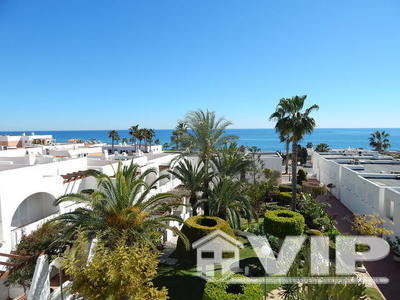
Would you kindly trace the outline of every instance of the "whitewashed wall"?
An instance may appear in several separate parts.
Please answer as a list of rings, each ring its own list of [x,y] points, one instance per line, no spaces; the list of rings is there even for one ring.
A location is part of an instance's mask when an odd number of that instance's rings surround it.
[[[313,164],[313,168],[318,180],[325,185],[332,184],[335,186],[331,191],[333,195],[337,198],[350,210],[356,214],[378,214],[386,219],[388,228],[394,230],[394,234],[400,236],[400,191],[389,187],[378,185],[364,177],[355,171],[351,169],[351,166],[341,165],[333,161],[326,159],[321,155],[315,152],[312,158]],[[392,221],[395,223],[392,225]]]

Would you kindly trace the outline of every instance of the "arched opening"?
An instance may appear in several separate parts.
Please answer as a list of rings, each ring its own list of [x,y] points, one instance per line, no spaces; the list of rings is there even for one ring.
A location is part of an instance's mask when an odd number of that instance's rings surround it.
[[[59,210],[58,206],[55,206],[53,203],[55,199],[51,194],[43,192],[39,192],[31,195],[24,200],[18,207],[15,212],[12,219],[11,224],[12,227],[22,227],[35,222],[51,215],[58,212]]]

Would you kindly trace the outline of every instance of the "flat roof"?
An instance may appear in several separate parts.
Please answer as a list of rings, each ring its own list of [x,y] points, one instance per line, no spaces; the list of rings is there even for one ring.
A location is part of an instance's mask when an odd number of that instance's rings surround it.
[[[366,179],[377,184],[381,186],[394,187],[400,187],[400,180],[393,179],[379,178],[380,179],[374,178],[368,178]]]
[[[361,164],[363,163],[359,164],[364,167],[364,170],[354,170],[360,173],[383,173],[396,174],[396,173],[400,174],[400,164]]]

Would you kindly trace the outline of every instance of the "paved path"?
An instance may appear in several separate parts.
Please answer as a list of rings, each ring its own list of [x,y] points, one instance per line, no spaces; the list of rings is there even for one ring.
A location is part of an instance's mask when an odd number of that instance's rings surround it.
[[[365,263],[368,273],[373,277],[388,277],[391,283],[379,285],[381,291],[388,300],[396,300],[400,299],[400,263],[393,262],[392,255],[390,255],[384,259],[374,262]],[[327,209],[328,214],[335,217],[338,229],[344,233],[353,233],[351,224],[353,213],[332,195],[327,195],[319,198],[320,201],[330,203],[331,207]]]

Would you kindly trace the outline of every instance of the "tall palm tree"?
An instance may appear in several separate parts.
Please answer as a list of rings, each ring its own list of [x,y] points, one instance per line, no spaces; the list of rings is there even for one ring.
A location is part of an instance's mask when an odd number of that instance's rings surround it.
[[[202,190],[203,179],[205,175],[202,162],[198,161],[197,163],[191,162],[189,159],[185,158],[183,160],[179,161],[177,165],[173,170],[169,170],[169,174],[170,173],[180,180],[187,190],[188,189],[190,192],[190,203],[192,207],[192,211],[193,215],[197,215],[196,210],[196,205],[198,200],[196,194]]]
[[[131,135],[130,141],[135,145],[135,152],[136,150],[136,139],[137,139],[136,135],[139,128],[139,127],[138,123],[137,125],[131,126],[129,129],[129,135]]]
[[[114,130],[111,130],[110,132],[109,130],[108,137],[111,138],[112,142],[112,153],[114,150],[114,142],[120,140],[120,137],[118,131]]]
[[[151,146],[152,146],[153,139],[155,136],[155,130],[153,129],[146,129],[145,132],[145,137],[146,141],[149,145],[150,149],[149,151],[151,150]]]
[[[211,159],[216,170],[215,171],[219,177],[224,178],[233,178],[238,175],[242,173],[247,171],[247,169],[250,165],[251,161],[246,157],[242,149],[238,148],[236,143],[225,144],[221,149],[220,148],[217,152]]]
[[[241,217],[243,217],[250,221],[250,220],[255,218],[255,213],[248,198],[241,193],[240,186],[236,182],[229,179],[221,179],[216,185],[210,194],[208,201],[210,209],[210,215],[219,217],[223,219],[227,220],[233,229],[240,229],[241,225]]]
[[[304,103],[307,96],[295,96],[291,98],[282,98],[279,103],[274,113],[270,116],[270,120],[275,120],[276,122],[275,128],[282,136],[290,136],[292,144],[292,209],[296,209],[296,190],[297,180],[296,176],[297,172],[297,156],[298,142],[302,139],[305,134],[309,134],[315,129],[315,120],[310,115],[312,111],[318,109],[318,105],[314,105],[304,110]]]
[[[175,129],[172,133],[171,138],[171,142],[176,144],[176,149],[179,150],[182,148],[182,138],[187,132],[187,124],[183,121],[179,121]]]
[[[289,153],[291,138],[290,134],[285,133],[277,128],[276,129],[279,134],[279,138],[281,143],[285,142],[286,149],[285,170],[285,174],[288,174]],[[280,106],[278,110],[278,107],[275,112],[270,116],[270,120],[275,119],[273,120],[278,120],[284,118],[286,113],[285,109],[281,108]]]
[[[170,214],[170,208],[180,205],[177,201],[177,196],[170,193],[151,194],[157,187],[157,182],[169,175],[161,176],[147,184],[145,178],[151,174],[156,174],[155,170],[149,169],[139,175],[140,171],[139,166],[135,164],[124,166],[120,163],[115,173],[115,178],[95,170],[88,170],[87,174],[96,178],[98,186],[97,190],[90,194],[83,193],[63,195],[54,202],[58,205],[61,203],[70,201],[85,205],[74,211],[60,215],[55,219],[69,226],[65,233],[65,238],[68,238],[80,231],[84,232],[91,239],[99,234],[111,243],[117,240],[123,233],[127,234],[131,243],[147,241],[155,246],[154,233],[162,229],[167,229],[186,239],[177,228],[168,225],[169,221],[184,222],[181,218]],[[169,203],[168,199],[175,199]]]
[[[142,128],[143,129],[139,129],[136,133],[136,137],[138,141],[139,139],[139,149],[141,149],[142,141],[146,139],[146,135],[147,135],[146,129]]]
[[[189,129],[185,135],[185,143],[191,146],[189,150],[196,152],[204,165],[204,171],[206,175],[204,178],[204,183],[203,187],[204,191],[204,197],[207,198],[208,194],[210,179],[209,175],[211,171],[210,161],[217,151],[226,144],[232,142],[239,137],[232,135],[226,135],[225,131],[232,123],[224,118],[216,118],[215,112],[199,110],[197,111],[189,112],[185,118],[185,122],[190,130]],[[208,208],[206,204],[205,209],[205,214],[208,214]]]
[[[369,138],[370,143],[370,147],[371,145],[373,147],[375,151],[379,151],[380,152],[386,150],[390,147],[390,142],[389,140],[390,134],[384,131],[376,131],[372,133],[371,134]]]
[[[290,135],[284,135],[280,134],[279,139],[280,137],[280,142],[285,142],[285,149],[286,153],[285,164],[285,174],[288,174],[289,156],[289,151],[291,139],[290,141]]]

